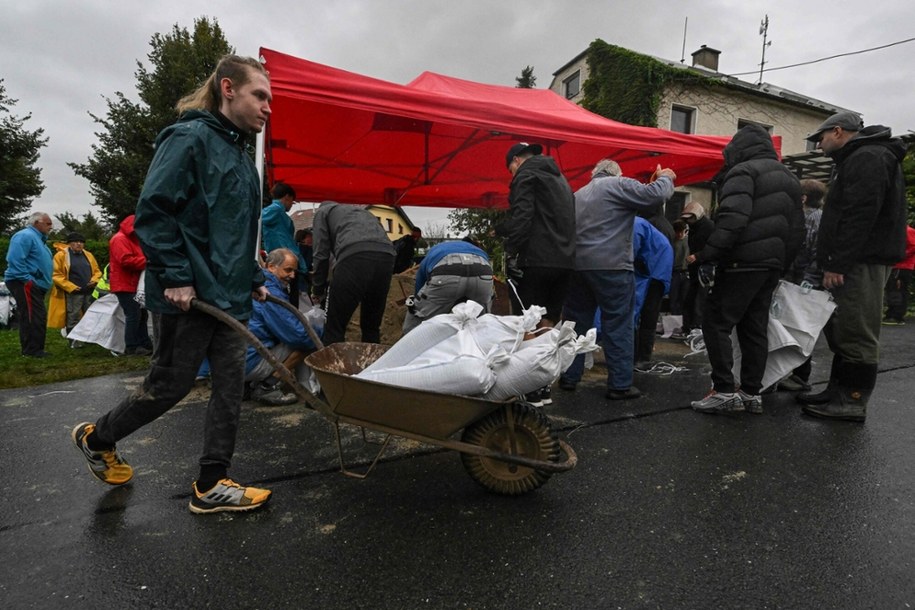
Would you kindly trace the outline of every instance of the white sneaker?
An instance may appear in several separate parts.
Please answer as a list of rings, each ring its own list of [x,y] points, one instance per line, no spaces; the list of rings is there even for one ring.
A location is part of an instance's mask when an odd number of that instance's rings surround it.
[[[745,410],[743,402],[737,393],[723,393],[712,390],[703,399],[696,401],[692,401],[691,405],[694,410],[705,413],[730,412],[737,412]]]
[[[763,410],[762,399],[761,395],[750,395],[742,390],[738,390],[737,394],[741,401],[745,411],[755,414],[762,414]]]

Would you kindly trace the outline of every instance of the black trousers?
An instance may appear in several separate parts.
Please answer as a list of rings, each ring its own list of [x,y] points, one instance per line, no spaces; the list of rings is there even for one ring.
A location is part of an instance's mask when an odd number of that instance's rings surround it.
[[[698,270],[689,270],[686,292],[683,302],[683,330],[685,334],[691,330],[697,328],[702,328],[703,316],[707,294],[707,289],[703,288],[698,279]]]
[[[913,272],[908,269],[898,269],[894,268],[891,272],[885,288],[886,318],[891,320],[902,321],[906,315],[908,304],[908,299],[909,285]]]
[[[760,394],[768,353],[767,330],[769,310],[773,293],[778,284],[779,270],[754,270],[719,272],[713,288],[709,290],[703,317],[702,331],[712,370],[712,385],[717,392],[735,392],[737,384],[732,373],[733,361],[732,330],[736,329],[741,352],[740,387],[748,394]]]
[[[18,318],[21,353],[29,356],[39,354],[44,351],[45,346],[47,322],[47,309],[44,302],[46,291],[38,287],[33,281],[23,282],[19,280],[8,280],[6,283],[15,298]]]
[[[327,295],[326,309],[327,317],[323,338],[324,345],[344,341],[347,326],[357,307],[360,307],[360,319],[361,341],[371,343],[380,343],[380,327],[382,322],[393,272],[394,257],[388,254],[377,252],[360,252],[352,255],[337,263],[334,268]]]
[[[656,337],[656,331],[664,289],[663,282],[651,278],[641,310],[635,338],[635,362],[650,361]]]

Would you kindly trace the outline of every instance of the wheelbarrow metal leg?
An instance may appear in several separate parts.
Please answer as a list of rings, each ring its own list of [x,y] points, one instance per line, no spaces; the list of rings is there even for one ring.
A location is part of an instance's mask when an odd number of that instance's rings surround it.
[[[338,451],[338,455],[341,472],[345,475],[353,478],[364,479],[370,474],[377,464],[388,445],[392,437],[390,433],[386,435],[384,442],[370,465],[363,473],[358,473],[354,471],[347,469],[344,462],[340,430],[340,421],[334,421],[335,434],[335,438]],[[365,439],[365,432],[363,427],[363,438]]]

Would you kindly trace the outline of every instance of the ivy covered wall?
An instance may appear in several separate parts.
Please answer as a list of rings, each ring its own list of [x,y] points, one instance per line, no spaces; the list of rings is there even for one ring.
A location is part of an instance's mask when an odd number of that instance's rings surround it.
[[[651,57],[609,44],[599,38],[589,45],[587,57],[590,73],[583,87],[584,95],[581,105],[588,110],[614,120],[633,125],[658,127],[657,121],[659,106],[665,88],[673,81],[688,81],[692,83],[711,85],[713,81],[691,72],[672,67]]]

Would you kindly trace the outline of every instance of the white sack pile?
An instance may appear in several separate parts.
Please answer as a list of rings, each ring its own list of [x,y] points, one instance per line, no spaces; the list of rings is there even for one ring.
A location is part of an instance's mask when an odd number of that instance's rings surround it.
[[[485,397],[492,400],[500,400],[531,392],[554,382],[577,354],[596,350],[596,331],[592,328],[585,336],[577,337],[572,322],[542,332],[535,338],[525,341],[525,334],[533,332],[546,309],[534,305],[520,316],[478,315],[484,310],[480,304],[469,301],[454,307],[451,314],[439,315],[424,322],[392,346],[388,351],[356,377],[390,385],[443,393]]]

